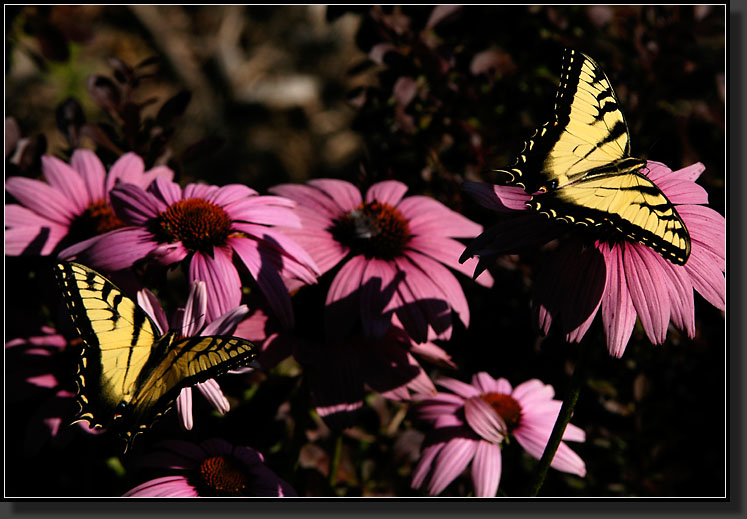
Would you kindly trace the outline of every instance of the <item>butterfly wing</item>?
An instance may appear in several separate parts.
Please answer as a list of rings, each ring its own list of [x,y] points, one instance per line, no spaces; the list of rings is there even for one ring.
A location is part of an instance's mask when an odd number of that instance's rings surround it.
[[[75,326],[83,339],[84,346],[78,366],[78,401],[81,407],[75,421],[83,420],[96,427],[107,426],[119,413],[118,408],[122,402],[128,403],[136,394],[141,372],[151,355],[154,344],[160,336],[157,326],[143,310],[112,283],[94,270],[76,263],[58,263],[55,271],[66,304]]]
[[[513,183],[533,193],[542,188],[551,189],[560,187],[581,177],[594,168],[602,167],[628,156],[630,147],[627,124],[616,97],[607,77],[601,69],[591,58],[571,49],[565,49],[560,82],[556,96],[555,117],[540,128],[526,143],[513,168],[508,171],[513,176]]]
[[[555,219],[591,228],[598,228],[603,232],[613,230],[633,241],[643,243],[675,264],[681,265],[685,263],[690,253],[690,240],[685,224],[665,195],[646,177],[636,171],[622,171],[615,174],[605,174],[588,177],[559,189],[531,198],[530,207]]]
[[[136,434],[145,429],[172,406],[181,389],[218,376],[230,370],[246,365],[256,357],[257,350],[254,344],[244,339],[227,336],[197,336],[172,342],[164,350],[164,354],[155,360],[144,373],[137,393],[130,406],[129,413],[130,422],[138,425],[129,429]]]

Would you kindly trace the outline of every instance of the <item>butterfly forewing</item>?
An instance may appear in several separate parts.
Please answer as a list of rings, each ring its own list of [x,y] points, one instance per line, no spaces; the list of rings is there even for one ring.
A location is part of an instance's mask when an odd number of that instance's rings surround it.
[[[107,279],[89,268],[73,263],[58,263],[56,270],[59,283],[63,290],[63,295],[74,324],[85,343],[80,361],[78,378],[81,412],[77,419],[83,419],[96,426],[105,426],[116,413],[116,408],[122,401],[129,402],[136,392],[138,376],[150,355],[153,344],[160,335],[156,326],[144,311]]]

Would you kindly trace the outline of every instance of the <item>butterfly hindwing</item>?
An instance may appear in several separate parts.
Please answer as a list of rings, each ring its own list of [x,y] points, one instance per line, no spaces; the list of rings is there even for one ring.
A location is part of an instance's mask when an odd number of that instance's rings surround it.
[[[161,415],[170,409],[182,388],[207,380],[248,363],[256,356],[256,347],[248,340],[228,336],[201,336],[177,339],[175,332],[162,335],[147,313],[106,278],[85,266],[74,263],[60,262],[55,270],[68,309],[84,344],[78,367],[78,400],[80,409],[75,421],[86,421],[96,427],[116,427],[129,444],[136,435],[150,427]]]
[[[630,157],[630,142],[627,123],[607,76],[589,56],[566,48],[556,100],[554,118],[537,130],[532,138],[527,141],[514,166],[505,172],[512,176],[512,183],[523,188],[531,195],[530,207],[553,219],[618,233],[619,238],[631,240],[645,244],[675,264],[685,264],[690,252],[690,239],[685,225],[674,206],[653,182],[641,172],[647,162]]]

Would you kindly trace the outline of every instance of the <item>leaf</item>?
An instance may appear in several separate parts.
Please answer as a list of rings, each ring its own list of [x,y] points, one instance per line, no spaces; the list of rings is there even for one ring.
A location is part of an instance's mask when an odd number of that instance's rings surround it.
[[[117,113],[121,98],[119,90],[113,81],[107,77],[96,75],[91,75],[88,79],[88,90],[95,102],[104,108]]]
[[[183,115],[191,99],[192,95],[189,90],[183,90],[165,102],[159,111],[156,117],[156,124],[163,126],[167,126],[173,122],[173,120]]]

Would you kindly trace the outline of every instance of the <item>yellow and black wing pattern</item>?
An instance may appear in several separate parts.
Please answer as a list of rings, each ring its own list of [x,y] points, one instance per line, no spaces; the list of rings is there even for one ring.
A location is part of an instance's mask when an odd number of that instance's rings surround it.
[[[162,335],[147,313],[106,278],[88,267],[76,263],[60,262],[55,270],[68,310],[84,344],[78,366],[78,389],[77,398],[80,409],[74,421],[87,421],[91,427],[115,427],[129,443],[171,407],[182,388],[213,378],[229,370],[248,364],[256,355],[256,347],[249,341],[240,338],[225,336],[201,336],[179,339],[174,332]]]
[[[532,197],[528,203],[531,208],[552,219],[592,228],[608,237],[627,239],[645,244],[674,264],[681,265],[687,261],[690,251],[690,237],[684,223],[673,205],[660,190],[641,170],[645,168],[645,160],[630,157],[630,142],[627,124],[609,80],[599,66],[590,57],[571,49],[565,49],[560,82],[555,102],[555,117],[540,128],[525,144],[514,165],[504,172],[509,174],[513,184],[524,188]]]

